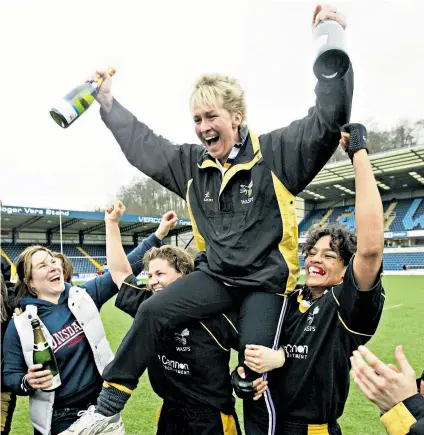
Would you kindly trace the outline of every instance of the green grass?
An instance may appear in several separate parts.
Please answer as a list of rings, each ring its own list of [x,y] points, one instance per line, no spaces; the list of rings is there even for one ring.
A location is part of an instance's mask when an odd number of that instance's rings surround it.
[[[385,311],[377,333],[369,343],[369,347],[385,362],[394,362],[394,349],[398,344],[402,344],[410,362],[418,374],[424,367],[424,357],[422,345],[422,314],[424,310],[424,277],[413,276],[409,277],[395,276],[385,276],[384,281],[386,292],[386,309],[397,305],[401,305]],[[127,435],[150,435],[155,433],[155,422],[156,412],[161,402],[152,391],[149,385],[148,379],[145,375],[123,413],[123,417],[127,430]],[[340,421],[344,435],[382,435],[387,434],[379,422],[379,410],[367,400],[353,383],[344,414]],[[113,307],[113,302],[108,302],[102,311],[105,328],[113,349],[115,351],[130,326],[132,319]],[[28,435],[33,433],[29,420],[27,398],[19,398],[13,421],[12,430],[12,435]],[[240,402],[238,400],[238,415],[242,417]],[[236,360],[233,354],[233,366]]]

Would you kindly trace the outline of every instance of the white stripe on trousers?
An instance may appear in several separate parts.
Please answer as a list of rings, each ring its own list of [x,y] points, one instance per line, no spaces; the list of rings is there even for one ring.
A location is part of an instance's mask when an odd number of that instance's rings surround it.
[[[264,394],[265,402],[267,407],[269,418],[268,435],[275,435],[276,425],[276,412],[274,404],[272,399],[270,390],[268,388]],[[273,347],[274,350],[278,350],[278,346],[280,338],[286,312],[287,307],[287,303],[288,297],[283,295],[284,300],[279,319],[277,326],[276,333],[274,340]],[[264,374],[264,380],[268,379],[267,378],[267,373]]]

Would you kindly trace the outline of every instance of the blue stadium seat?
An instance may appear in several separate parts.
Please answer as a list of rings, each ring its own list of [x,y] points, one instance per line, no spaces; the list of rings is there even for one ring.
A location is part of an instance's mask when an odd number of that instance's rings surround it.
[[[384,270],[389,271],[403,270],[403,266],[405,265],[411,268],[416,268],[420,266],[424,269],[424,252],[401,252],[397,253],[383,253],[383,266]],[[301,255],[299,255],[299,260],[301,269],[304,269],[304,257]]]
[[[77,275],[81,273],[98,273],[98,268],[90,262],[87,258],[83,257],[81,252],[78,250],[76,245],[67,244],[63,244],[62,247],[64,254],[69,257],[73,264],[74,275]],[[106,249],[105,245],[84,245],[84,249],[88,254],[102,266],[104,264],[106,257]],[[21,243],[13,245],[12,243],[2,243],[2,248],[15,264],[21,252],[29,246],[34,244],[23,244]],[[41,244],[56,252],[60,252],[61,250],[60,244],[53,244],[49,246],[46,244]],[[124,249],[127,255],[133,250],[133,246],[124,245]]]
[[[396,206],[390,214],[395,217],[387,230],[393,232],[402,232],[420,229],[424,229],[424,202],[422,198],[404,199],[396,201]],[[354,206],[342,206],[340,207],[334,207],[332,213],[325,223],[338,223],[345,226],[355,232]],[[326,210],[314,210],[303,219],[299,225],[299,235],[304,236],[312,225],[319,223],[326,213]],[[391,203],[391,201],[385,201],[383,204],[384,211],[386,211]]]

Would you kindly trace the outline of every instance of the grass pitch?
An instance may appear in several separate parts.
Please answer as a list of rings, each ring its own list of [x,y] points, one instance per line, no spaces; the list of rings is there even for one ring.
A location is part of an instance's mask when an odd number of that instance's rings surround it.
[[[369,347],[385,362],[394,362],[394,350],[397,345],[402,344],[405,352],[417,375],[421,373],[424,366],[424,357],[422,341],[422,332],[424,305],[424,277],[416,276],[386,276],[383,281],[386,292],[385,310],[377,332],[369,343]],[[128,403],[122,415],[125,423],[128,435],[155,435],[155,423],[156,413],[161,401],[151,390],[147,376],[141,379],[139,386]],[[353,383],[343,417],[339,419],[344,435],[385,435],[386,433],[379,421],[379,410],[367,400]],[[102,308],[102,316],[107,334],[113,350],[116,350],[124,335],[131,325],[132,319],[115,308],[112,300]],[[34,433],[29,421],[28,400],[25,396],[18,400],[13,420],[11,434],[16,435],[29,435]],[[237,407],[239,416],[242,421],[241,404],[238,400]],[[233,367],[236,362],[235,353],[233,359]]]

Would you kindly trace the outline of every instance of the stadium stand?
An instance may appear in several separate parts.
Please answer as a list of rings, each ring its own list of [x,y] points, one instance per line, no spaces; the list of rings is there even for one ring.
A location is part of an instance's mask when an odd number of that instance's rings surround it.
[[[386,232],[396,232],[406,237],[409,231],[424,229],[424,203],[423,198],[383,201],[385,213],[386,227]],[[83,247],[73,244],[66,243],[61,245],[57,243],[38,243],[58,252],[63,251],[73,262],[75,275],[94,274],[101,270],[106,258],[105,244],[92,244],[86,243]],[[345,226],[351,230],[355,230],[354,205],[349,205],[311,211],[299,224],[299,233],[301,241],[313,224],[319,224],[338,223]],[[424,246],[421,252],[390,252],[384,254],[384,264],[385,270],[404,270],[405,265],[410,269],[414,269],[424,265]],[[19,243],[3,242],[1,246],[4,256],[15,263],[20,253],[27,247],[35,243]],[[133,245],[126,244],[124,248],[127,254],[133,249]],[[300,253],[299,258],[302,270],[305,263],[303,257]],[[409,248],[401,248],[402,251]]]
[[[20,253],[30,245],[38,244],[49,248],[57,252],[62,252],[70,258],[74,267],[74,278],[90,278],[102,270],[106,259],[104,218],[103,213],[48,209],[1,205],[1,254],[12,266],[12,271]],[[120,227],[125,250],[127,254],[143,239],[156,230],[161,219],[161,216],[147,216],[125,215],[120,223]],[[170,234],[167,243],[184,245],[191,236],[191,222],[186,219],[180,219],[177,226]]]
[[[387,201],[382,202],[385,214],[385,230],[388,231],[400,232],[416,230],[420,229],[424,230],[424,203],[423,198],[417,198],[413,199],[406,199]],[[338,223],[345,226],[354,232],[355,229],[354,206],[349,206],[345,207],[341,206],[323,210],[315,210],[308,215],[299,225],[299,235],[304,235],[312,225],[328,223]]]
[[[385,253],[383,256],[383,260],[385,269],[390,270],[403,270],[403,266],[406,266],[410,269],[414,269],[418,267],[423,267],[423,252],[407,252],[403,253]]]
[[[371,162],[383,200],[385,227],[385,240],[384,267],[385,271],[401,272],[424,268],[424,145],[372,155]],[[103,268],[106,256],[103,213],[10,206],[1,206],[1,254],[9,261],[13,263],[25,247],[35,243],[47,246],[70,257],[74,265],[74,271],[77,276],[93,275]],[[354,231],[355,227],[354,186],[353,170],[350,160],[327,165],[300,195],[296,203],[299,226],[299,259],[302,270],[304,265],[301,247],[306,233],[314,224],[338,223]],[[125,215],[120,224],[124,248],[128,254],[135,244],[155,231],[160,221],[160,216],[147,216]],[[174,229],[167,243],[185,246],[192,236],[190,220],[180,219],[178,226]]]
[[[384,271],[402,272],[420,269],[424,272],[424,155],[424,145],[389,152],[374,154],[370,158],[383,201],[385,228],[385,234]],[[314,225],[319,224],[338,223],[345,226],[351,230],[355,231],[354,184],[354,174],[350,161],[346,161],[327,165],[307,187],[301,195],[305,202],[304,211],[304,218],[299,225],[299,241],[301,246],[309,229]],[[299,258],[302,269],[305,262],[299,250]]]

